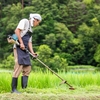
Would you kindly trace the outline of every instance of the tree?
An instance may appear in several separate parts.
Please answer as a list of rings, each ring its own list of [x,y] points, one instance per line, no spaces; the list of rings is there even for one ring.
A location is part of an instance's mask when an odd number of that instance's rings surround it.
[[[100,31],[99,27],[100,27],[98,20],[95,18],[94,17],[91,21],[91,25],[93,26],[90,27],[85,24],[84,23],[81,27],[80,25],[78,38],[82,41],[79,42],[82,43],[83,47],[84,45],[84,50],[85,50],[83,58],[84,58],[84,61],[81,62],[85,62],[82,64],[89,64],[96,65],[96,63],[94,57],[95,52],[98,45],[99,43],[100,45],[100,39],[99,41],[100,35]]]
[[[100,43],[97,47],[96,51],[94,55],[94,58],[97,63],[98,63],[97,66],[100,67]]]
[[[65,21],[66,19],[65,23],[68,28],[74,33],[78,30],[78,28],[82,23],[86,21],[87,10],[86,6],[83,2],[77,1],[73,2],[75,1],[71,2],[68,4],[67,10],[68,14],[68,16],[67,14]]]

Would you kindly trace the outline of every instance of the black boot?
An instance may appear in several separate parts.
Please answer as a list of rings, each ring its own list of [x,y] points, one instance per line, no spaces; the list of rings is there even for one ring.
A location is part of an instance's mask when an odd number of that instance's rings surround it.
[[[17,88],[17,82],[18,78],[14,78],[13,76],[12,81],[12,85],[11,83],[12,91],[11,93],[20,93],[16,90]]]
[[[22,76],[21,83],[23,89],[27,87],[28,80],[28,76]]]

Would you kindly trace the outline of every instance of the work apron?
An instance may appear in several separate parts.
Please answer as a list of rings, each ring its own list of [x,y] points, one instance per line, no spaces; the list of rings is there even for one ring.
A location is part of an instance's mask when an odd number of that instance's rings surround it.
[[[30,56],[28,52],[24,50],[23,50],[18,46],[17,45],[17,49],[18,61],[19,65],[31,66]],[[31,38],[31,33],[27,32],[22,38],[23,42],[25,46],[25,48],[29,49],[28,48],[28,44],[30,36]]]

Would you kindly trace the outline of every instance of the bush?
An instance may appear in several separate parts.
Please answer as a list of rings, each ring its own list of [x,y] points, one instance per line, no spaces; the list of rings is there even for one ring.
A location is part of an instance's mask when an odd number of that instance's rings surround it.
[[[3,60],[3,61],[0,65],[1,68],[13,68],[14,64],[14,58],[12,54],[10,54],[7,58]]]

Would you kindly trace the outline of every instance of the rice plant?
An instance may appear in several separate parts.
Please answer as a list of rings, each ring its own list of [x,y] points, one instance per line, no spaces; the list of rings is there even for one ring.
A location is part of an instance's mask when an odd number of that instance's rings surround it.
[[[81,73],[77,72],[67,72],[69,73],[63,72],[58,72],[60,73],[56,73],[64,79],[68,81],[67,82],[73,86],[78,87],[84,88],[88,86],[100,86],[100,73],[98,72],[79,72]],[[29,75],[28,88],[35,88],[39,89],[48,88],[55,88],[59,87],[59,85],[61,81],[57,76],[48,71],[44,72],[40,71],[41,72],[31,72],[30,77]],[[8,72],[3,73],[2,71],[0,74],[0,92],[3,93],[3,92],[7,92],[11,91],[11,82],[12,74]],[[18,80],[18,89],[21,89],[21,74]],[[66,85],[62,85],[63,87]]]

